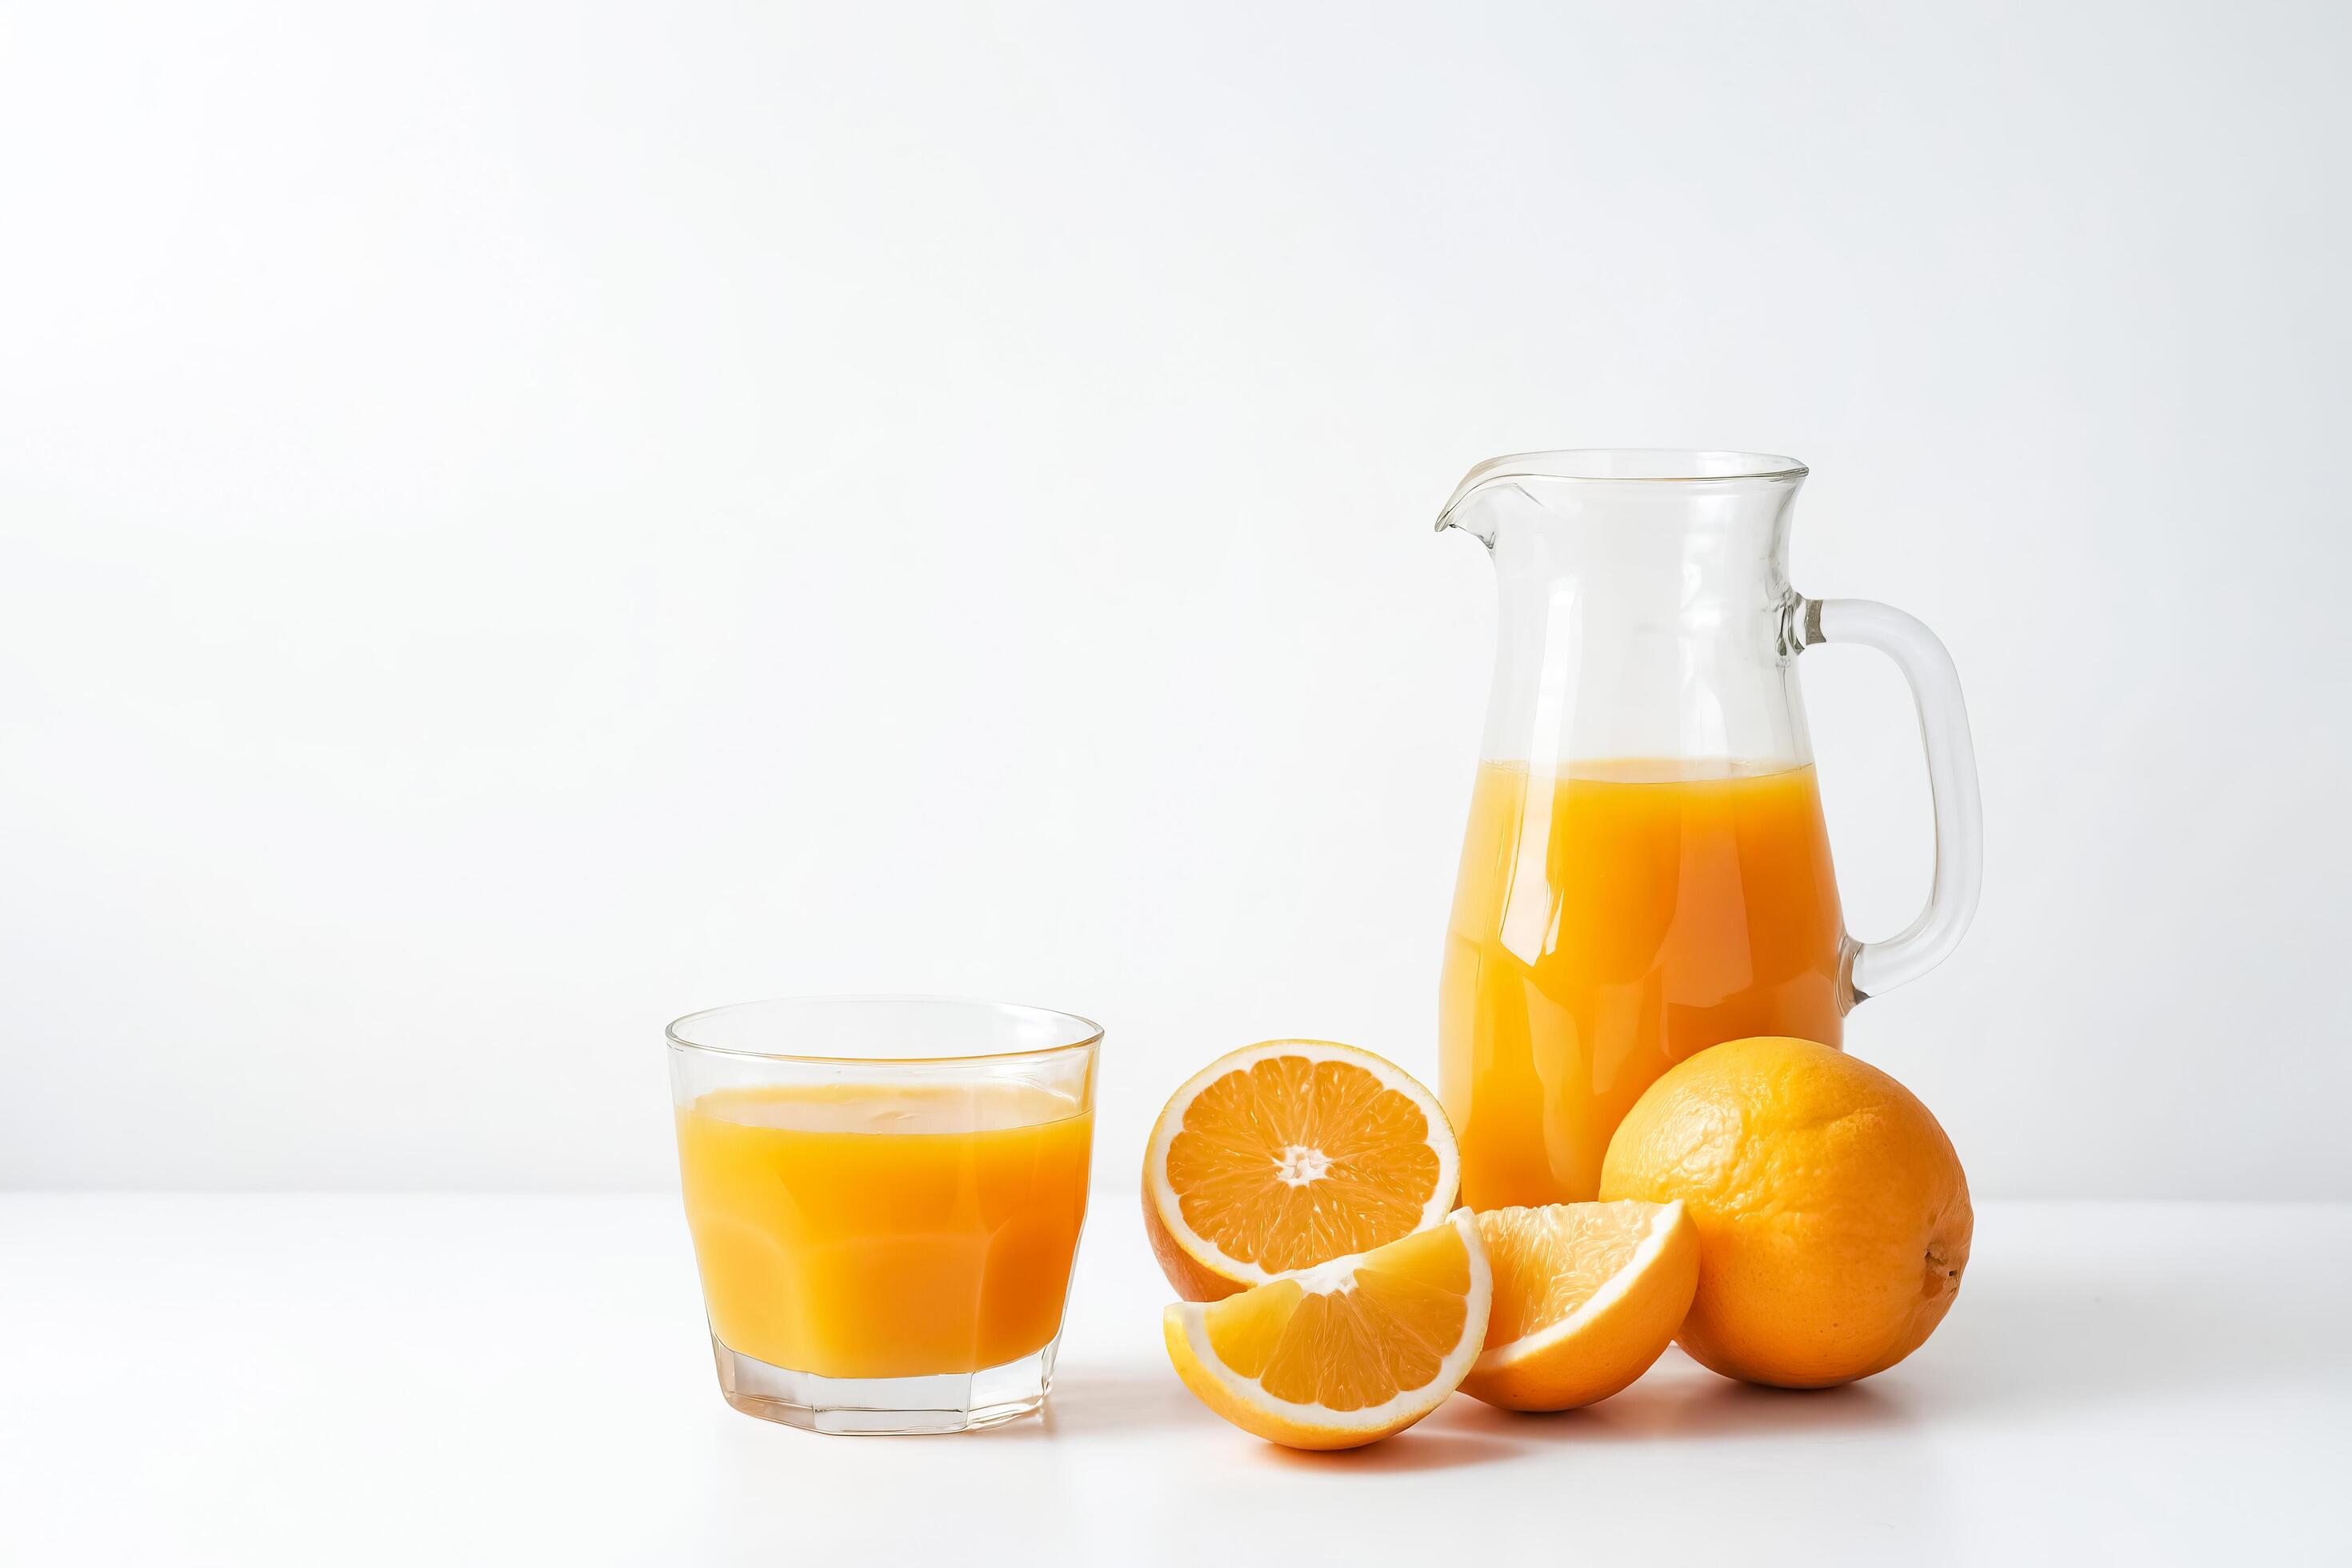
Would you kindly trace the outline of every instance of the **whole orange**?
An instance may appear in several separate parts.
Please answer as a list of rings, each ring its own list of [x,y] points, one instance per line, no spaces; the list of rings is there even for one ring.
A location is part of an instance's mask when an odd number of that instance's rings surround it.
[[[1695,1299],[1677,1340],[1697,1362],[1727,1376],[1786,1387],[1826,1387],[1885,1371],[1917,1348],[1941,1321],[1958,1291],[1971,1242],[1972,1212],[1964,1174],[1948,1138],[1924,1104],[1886,1073],[1817,1042],[1766,1036],[1719,1044],[1677,1064],[1650,1086],[1618,1127],[1604,1160],[1599,1194],[1603,1200],[1683,1201],[1699,1232],[1700,1276]]]

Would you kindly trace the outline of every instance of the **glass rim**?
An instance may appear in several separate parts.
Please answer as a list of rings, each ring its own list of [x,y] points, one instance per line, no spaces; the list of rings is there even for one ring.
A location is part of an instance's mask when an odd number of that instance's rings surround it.
[[[1459,483],[1438,515],[1435,526],[1442,532],[1469,497],[1495,481],[1530,479],[1587,485],[1728,487],[1797,484],[1811,473],[1803,461],[1778,454],[1723,448],[1640,447],[1582,447],[1521,452],[1489,458],[1474,466]]]
[[[1601,447],[1549,449],[1505,455],[1477,464],[1472,473],[1508,467],[1513,475],[1581,482],[1612,483],[1694,483],[1782,479],[1804,477],[1811,470],[1803,461],[1783,455],[1731,448]],[[1612,468],[1646,468],[1653,471],[1608,471]]]
[[[1088,1018],[1062,1009],[964,995],[921,994],[824,994],[767,997],[698,1009],[671,1021],[664,1029],[667,1047],[741,1058],[819,1066],[909,1067],[1008,1062],[1048,1058],[1096,1048],[1104,1037],[1104,1026]],[[709,1044],[687,1037],[680,1030],[700,1019],[753,1009],[909,1004],[932,1005],[1026,1015],[1062,1021],[1082,1027],[1085,1037],[1060,1044],[1008,1050],[908,1056],[845,1056],[762,1050]]]

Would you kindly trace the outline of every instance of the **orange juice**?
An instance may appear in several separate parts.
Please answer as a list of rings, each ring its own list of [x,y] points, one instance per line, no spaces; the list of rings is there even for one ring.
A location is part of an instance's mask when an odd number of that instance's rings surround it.
[[[979,1372],[1040,1352],[1056,1334],[1087,1200],[1092,1116],[1069,1098],[1032,1083],[765,1086],[706,1093],[677,1113],[684,1197],[713,1333],[729,1349],[775,1366],[835,1378],[880,1378]]]
[[[1449,929],[1441,994],[1441,1097],[1461,1143],[1463,1203],[1475,1208],[1591,1200],[1610,1136],[1641,1092],[1672,1064],[1715,1043],[1754,1035],[1791,1035],[1839,1047],[1845,1000],[1840,969],[1844,931],[1813,769],[1624,760],[1532,774],[1526,765],[1483,763],[1475,785]]]

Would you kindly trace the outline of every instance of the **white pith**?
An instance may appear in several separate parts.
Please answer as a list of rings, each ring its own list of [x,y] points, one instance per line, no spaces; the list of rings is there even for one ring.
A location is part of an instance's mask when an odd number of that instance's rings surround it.
[[[1302,1186],[1328,1177],[1331,1159],[1319,1149],[1293,1143],[1286,1147],[1276,1171],[1276,1179],[1287,1185]]]
[[[1308,1294],[1343,1294],[1354,1288],[1356,1267],[1361,1254],[1340,1258],[1301,1270],[1293,1271],[1286,1277]]]
[[[1576,1334],[1629,1292],[1634,1281],[1652,1266],[1685,1212],[1682,1200],[1676,1198],[1652,1215],[1648,1229],[1624,1265],[1577,1310],[1555,1323],[1488,1350],[1477,1358],[1474,1370],[1483,1373],[1514,1365]]]
[[[1444,1220],[1458,1183],[1458,1153],[1450,1124],[1433,1097],[1395,1066],[1368,1052],[1323,1041],[1277,1040],[1260,1043],[1221,1057],[1179,1088],[1154,1130],[1146,1162],[1154,1212],[1183,1250],[1221,1275],[1255,1286],[1283,1276],[1256,1263],[1234,1258],[1189,1226],[1164,1174],[1169,1149],[1192,1103],[1212,1082],[1268,1058],[1296,1057],[1311,1062],[1338,1061],[1370,1071],[1382,1086],[1402,1094],[1422,1110],[1430,1130],[1430,1145],[1439,1159],[1437,1178],[1414,1230],[1427,1229]]]
[[[1211,1303],[1183,1302],[1168,1309],[1179,1314],[1192,1355],[1207,1374],[1242,1401],[1282,1416],[1298,1426],[1346,1431],[1381,1428],[1426,1412],[1447,1398],[1476,1363],[1492,1298],[1492,1278],[1482,1238],[1470,1210],[1458,1209],[1440,1223],[1451,1226],[1463,1239],[1470,1274],[1463,1338],[1429,1382],[1414,1389],[1402,1390],[1380,1405],[1343,1412],[1317,1403],[1295,1403],[1269,1394],[1257,1381],[1235,1374],[1220,1360],[1206,1335],[1205,1316]],[[1344,1276],[1346,1285],[1326,1288],[1352,1289],[1355,1268],[1364,1255],[1358,1254],[1286,1277],[1312,1290],[1310,1275],[1331,1279]]]

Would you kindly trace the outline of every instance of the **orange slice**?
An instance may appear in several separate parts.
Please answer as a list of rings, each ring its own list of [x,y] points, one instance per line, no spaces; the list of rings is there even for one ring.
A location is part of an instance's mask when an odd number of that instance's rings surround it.
[[[1164,1271],[1179,1295],[1192,1301],[1220,1299],[1287,1273],[1374,1247],[1439,1223],[1454,1205],[1460,1161],[1451,1128],[1432,1095],[1401,1069],[1370,1052],[1329,1041],[1275,1040],[1244,1047],[1217,1059],[1179,1089],[1160,1112],[1146,1152],[1141,1192],[1148,1234]]]
[[[1164,1309],[1163,1331],[1171,1360],[1188,1388],[1214,1412],[1247,1432],[1286,1447],[1314,1449],[1352,1448],[1387,1437],[1416,1422],[1452,1394],[1478,1356],[1488,1318],[1492,1283],[1474,1215],[1458,1210],[1438,1226],[1358,1256],[1339,1258],[1213,1303],[1180,1302]]]
[[[1462,1388],[1488,1404],[1521,1411],[1555,1411],[1590,1405],[1622,1390],[1651,1366],[1675,1335],[1692,1304],[1699,1272],[1698,1232],[1680,1201],[1664,1204],[1624,1201],[1497,1209],[1476,1215],[1494,1273],[1494,1301],[1484,1351]]]

